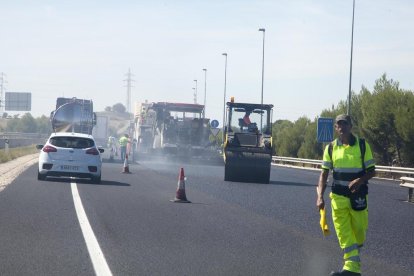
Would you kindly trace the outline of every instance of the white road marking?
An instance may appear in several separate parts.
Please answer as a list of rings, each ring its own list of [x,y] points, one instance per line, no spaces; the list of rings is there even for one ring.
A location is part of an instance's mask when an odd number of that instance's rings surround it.
[[[110,276],[112,274],[101,249],[91,227],[86,214],[83,207],[77,188],[77,184],[72,182],[71,185],[72,194],[77,215],[81,228],[87,247],[95,272],[97,276],[106,275]]]

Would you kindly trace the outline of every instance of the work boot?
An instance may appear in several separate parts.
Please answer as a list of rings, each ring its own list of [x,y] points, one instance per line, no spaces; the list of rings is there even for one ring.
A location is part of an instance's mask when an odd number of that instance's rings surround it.
[[[343,270],[339,272],[333,272],[329,275],[332,276],[361,276],[361,274],[360,273],[352,272],[347,270]]]

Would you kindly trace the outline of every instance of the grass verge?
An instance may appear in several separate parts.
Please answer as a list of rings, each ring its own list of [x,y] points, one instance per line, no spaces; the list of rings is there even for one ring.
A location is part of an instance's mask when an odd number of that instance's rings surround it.
[[[20,147],[14,148],[9,148],[8,153],[5,152],[5,149],[0,149],[0,163],[4,163],[17,158],[23,156],[36,153],[40,151],[36,149],[35,145],[31,145],[29,146]]]

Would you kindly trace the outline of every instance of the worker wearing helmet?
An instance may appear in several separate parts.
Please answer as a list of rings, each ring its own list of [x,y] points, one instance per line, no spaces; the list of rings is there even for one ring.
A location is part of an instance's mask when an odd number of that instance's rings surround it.
[[[329,172],[329,170],[333,170],[333,179],[332,190],[330,194],[333,221],[340,246],[344,253],[344,265],[342,271],[338,272],[332,272],[331,276],[361,275],[361,264],[359,252],[365,240],[368,223],[368,207],[367,209],[368,180],[375,175],[375,164],[369,144],[363,139],[358,138],[351,133],[352,125],[351,117],[347,115],[338,115],[335,121],[335,129],[339,136],[338,138],[326,146],[323,157],[322,171],[319,179],[317,193],[317,200],[316,204],[319,210],[324,209],[325,203],[323,197]]]

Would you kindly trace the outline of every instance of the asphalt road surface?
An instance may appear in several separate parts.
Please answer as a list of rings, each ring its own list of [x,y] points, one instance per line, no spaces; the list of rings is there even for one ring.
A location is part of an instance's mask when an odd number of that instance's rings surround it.
[[[324,238],[319,227],[319,214],[315,206],[315,188],[319,172],[280,167],[272,167],[271,184],[260,184],[229,182],[223,182],[224,167],[217,165],[205,165],[179,161],[165,162],[151,160],[129,165],[130,174],[122,174],[122,163],[103,163],[102,184],[91,184],[87,181],[55,178],[40,182],[36,178],[36,165],[31,166],[0,193],[0,275],[223,275],[326,275],[342,267],[342,257],[330,219],[331,236]],[[374,179],[370,183],[369,206],[370,223],[366,243],[361,254],[363,275],[414,275],[414,205],[406,202],[407,190],[399,187],[397,182]],[[177,187],[178,173],[183,166],[186,176],[186,196],[193,203],[185,204],[169,202],[174,198]],[[80,220],[79,207],[83,209],[88,221]],[[74,189],[78,192],[81,206],[77,205]],[[89,224],[91,233],[84,229]]]

